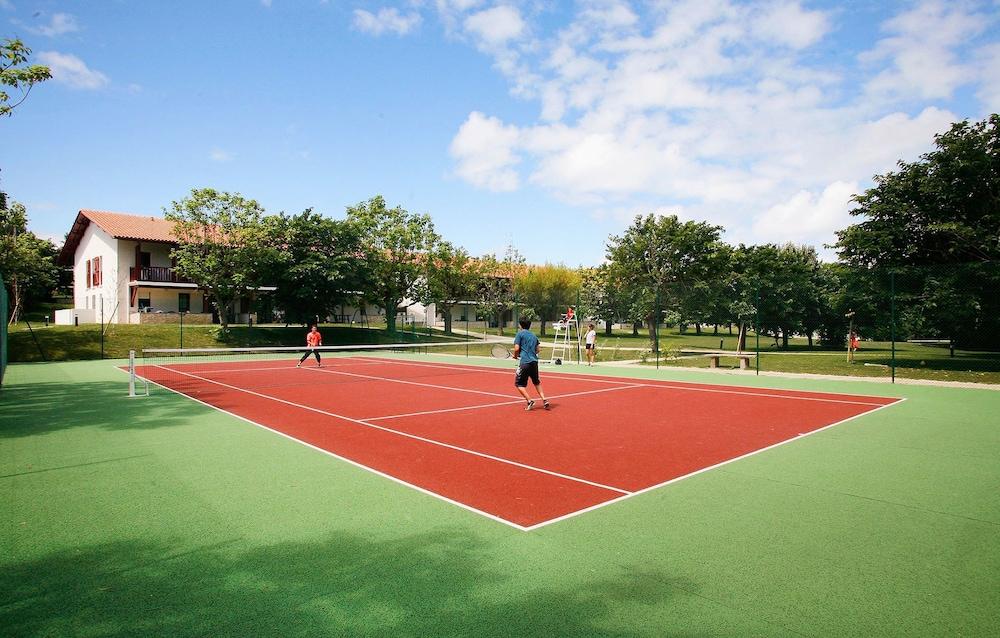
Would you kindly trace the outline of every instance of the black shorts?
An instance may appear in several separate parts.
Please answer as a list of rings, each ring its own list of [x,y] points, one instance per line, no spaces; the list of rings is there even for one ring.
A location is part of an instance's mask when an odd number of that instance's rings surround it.
[[[588,350],[590,350],[595,348],[595,344],[585,344],[585,348]]]
[[[538,362],[520,363],[515,374],[515,387],[526,387],[529,377],[535,386],[540,385],[538,369]]]

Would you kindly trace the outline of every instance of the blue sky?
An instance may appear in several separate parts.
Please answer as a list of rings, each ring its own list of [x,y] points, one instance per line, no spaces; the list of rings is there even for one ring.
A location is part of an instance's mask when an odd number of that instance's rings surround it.
[[[32,231],[60,240],[80,207],[156,215],[197,186],[238,192],[256,199],[270,212],[298,213],[308,206],[338,219],[350,205],[381,193],[390,204],[432,215],[439,233],[476,255],[501,250],[509,240],[532,262],[601,263],[608,235],[622,232],[636,213],[663,213],[723,225],[730,243],[797,242],[821,247],[849,222],[850,197],[901,159],[916,160],[952,122],[1000,111],[1000,0],[884,2],[823,2],[714,0],[537,2],[470,0],[429,0],[394,3],[308,0],[115,1],[0,0],[0,37],[21,37],[33,50],[33,61],[52,66],[55,79],[35,88],[13,117],[0,121],[0,188],[27,206]]]

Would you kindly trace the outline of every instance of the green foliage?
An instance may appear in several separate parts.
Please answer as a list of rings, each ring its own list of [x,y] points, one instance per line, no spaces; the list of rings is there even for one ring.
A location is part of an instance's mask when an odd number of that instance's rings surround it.
[[[255,201],[238,195],[205,188],[192,190],[188,197],[172,203],[166,214],[167,219],[174,222],[174,231],[180,243],[172,252],[178,273],[192,280],[207,291],[219,315],[223,330],[228,329],[228,316],[234,301],[243,297],[254,297],[261,286],[265,285],[279,257],[279,252],[274,243],[273,222],[265,221],[263,208]]]
[[[623,235],[610,237],[606,256],[611,264],[611,276],[629,283],[635,294],[632,311],[645,319],[649,328],[651,342],[655,343],[655,330],[660,318],[659,312],[668,308],[675,310],[682,317],[693,315],[699,300],[713,296],[705,292],[704,286],[715,285],[726,265],[725,251],[720,239],[721,227],[702,222],[680,222],[676,216],[637,216]]]
[[[28,61],[32,51],[19,39],[5,39],[0,46],[0,116],[11,116],[13,109],[23,103],[34,85],[52,78],[49,67],[39,65],[22,66]],[[10,87],[21,91],[21,97],[14,103],[10,104],[10,96],[3,87]]]
[[[966,121],[954,124],[949,131],[935,137],[936,150],[923,155],[919,161],[911,163],[900,162],[898,171],[876,176],[874,187],[853,198],[857,205],[851,214],[864,220],[839,232],[837,246],[842,260],[849,265],[868,268],[982,261],[1000,261],[1000,115],[994,114],[985,120],[972,124]]]
[[[436,233],[430,216],[425,214],[412,214],[400,207],[388,208],[381,195],[347,208],[347,220],[358,227],[361,234],[363,255],[367,263],[369,276],[366,292],[370,301],[378,304],[385,309],[387,328],[391,333],[396,331],[396,313],[405,299],[415,300],[428,298],[425,275],[427,270],[427,261],[440,239]]]
[[[503,335],[503,314],[514,309],[514,282],[517,276],[525,267],[525,258],[511,245],[507,245],[502,260],[493,254],[486,255],[479,260],[479,269],[481,274],[477,296],[477,307],[480,313],[494,318],[498,324],[499,334]]]
[[[446,241],[441,241],[433,248],[430,259],[426,261],[426,280],[427,300],[436,304],[444,317],[446,334],[452,334],[452,309],[459,303],[471,300],[475,295],[480,284],[481,275],[477,262],[473,261],[465,250]]]
[[[532,266],[522,269],[515,275],[514,286],[517,293],[517,301],[521,307],[518,313],[523,314],[530,311],[532,317],[537,317],[541,322],[540,328],[542,337],[546,334],[546,323],[557,319],[564,314],[569,306],[575,306],[580,290],[581,280],[578,272],[561,264],[547,264],[539,266]]]
[[[287,217],[283,215],[267,218],[271,244],[276,247],[277,255],[272,276],[268,279],[276,285],[275,302],[285,313],[286,321],[305,323],[325,317],[335,312],[336,306],[347,302],[353,293],[364,288],[366,262],[359,258],[361,251],[360,230],[356,225],[342,221],[333,220],[307,209],[298,215]]]
[[[13,323],[34,303],[48,299],[57,282],[58,272],[55,262],[57,251],[50,241],[39,238],[27,229],[28,216],[23,204],[12,202],[8,207],[6,194],[0,193],[0,273],[7,288],[10,302],[9,322]]]

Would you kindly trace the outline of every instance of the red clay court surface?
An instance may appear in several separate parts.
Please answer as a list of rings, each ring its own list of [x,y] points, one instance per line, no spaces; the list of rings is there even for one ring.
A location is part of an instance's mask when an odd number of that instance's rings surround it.
[[[542,371],[542,383],[554,409],[526,411],[513,386],[513,370],[373,357],[330,359],[319,369],[312,360],[299,370],[293,360],[200,362],[138,367],[137,373],[162,386],[453,503],[526,531],[633,495],[895,403],[900,399],[618,378]]]

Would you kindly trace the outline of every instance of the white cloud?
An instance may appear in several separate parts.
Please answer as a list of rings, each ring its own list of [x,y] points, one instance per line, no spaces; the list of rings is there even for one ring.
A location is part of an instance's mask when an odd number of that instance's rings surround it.
[[[494,191],[508,191],[516,189],[519,184],[517,173],[513,168],[519,161],[512,151],[518,141],[519,133],[515,127],[503,125],[499,119],[485,116],[478,112],[473,112],[461,126],[450,147],[451,153],[458,163],[455,173],[472,185]]]
[[[497,46],[519,37],[525,32],[526,26],[518,8],[507,5],[500,5],[468,16],[464,22],[465,29],[475,35],[488,46]]]
[[[914,96],[925,99],[949,98],[957,88],[974,80],[975,72],[970,64],[959,59],[955,50],[983,31],[990,19],[971,11],[962,3],[945,3],[938,0],[926,0],[888,21],[882,29],[891,35],[879,41],[873,49],[859,56],[862,61],[874,64],[886,62],[887,66],[867,83],[867,92],[873,96]]]
[[[796,1],[681,0],[643,5],[616,0],[582,1],[569,23],[539,38],[534,16],[505,5],[463,13],[443,0],[449,14],[509,82],[512,95],[538,103],[537,120],[507,121],[480,110],[471,113],[455,135],[451,148],[456,175],[479,188],[511,191],[527,183],[569,204],[590,208],[592,218],[624,222],[637,212],[676,212],[726,226],[729,240],[808,242],[818,247],[834,241],[833,230],[849,224],[847,200],[875,175],[893,170],[900,159],[911,161],[933,146],[933,137],[961,117],[930,96],[951,96],[960,87],[976,81],[981,101],[995,109],[1000,97],[1000,43],[969,42],[990,23],[971,8],[982,4],[943,4],[935,0],[905,5],[881,27],[882,38],[858,57],[862,44],[831,57],[830,35],[841,31],[846,9],[815,11]],[[935,60],[919,58],[922,47],[934,53]],[[926,86],[920,85],[919,69],[929,72]]]
[[[418,26],[422,20],[419,13],[414,12],[404,15],[394,8],[381,8],[376,15],[361,9],[355,10],[353,23],[356,30],[378,36],[387,32],[391,32],[401,36],[410,32]]]
[[[75,17],[69,14],[63,13],[57,13],[51,16],[49,24],[37,27],[26,26],[25,29],[34,34],[49,37],[53,37],[68,33],[75,32],[79,30]]]
[[[995,113],[1000,112],[1000,43],[983,47],[977,53],[977,65],[980,70],[980,78],[978,96],[988,112]]]
[[[753,31],[762,39],[797,49],[802,49],[817,43],[829,31],[829,17],[825,12],[803,10],[798,2],[780,2],[767,7],[753,22]]]
[[[784,243],[789,241],[800,243],[822,244],[834,236],[834,231],[850,225],[851,198],[858,190],[858,183],[837,181],[825,187],[821,193],[805,190],[801,190],[788,199],[771,207],[756,219],[752,226],[753,236],[760,242]]]
[[[71,54],[65,54],[53,51],[43,51],[38,54],[37,58],[40,64],[50,67],[54,81],[66,84],[73,88],[92,90],[101,89],[110,83],[109,78],[101,72],[91,69],[79,58]]]
[[[260,4],[265,7],[267,8],[271,8],[272,6],[272,0],[260,0]]]
[[[232,161],[235,157],[232,153],[216,147],[211,150],[209,154],[209,159],[215,162],[224,163]]]
[[[15,10],[14,4],[9,0],[0,0],[0,9],[11,11]]]

